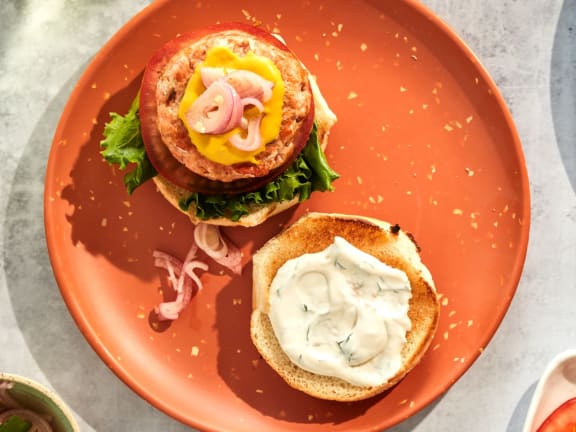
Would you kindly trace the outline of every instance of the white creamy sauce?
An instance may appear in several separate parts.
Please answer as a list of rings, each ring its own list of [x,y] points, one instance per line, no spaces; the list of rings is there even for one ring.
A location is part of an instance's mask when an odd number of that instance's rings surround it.
[[[294,363],[304,369],[317,374],[337,377],[358,386],[374,386],[384,383],[398,371],[402,363],[401,352],[406,340],[406,333],[411,327],[408,311],[411,292],[409,280],[404,272],[389,266],[370,255],[356,248],[341,237],[335,237],[334,242],[322,252],[304,255],[288,261],[279,269],[271,285],[269,316],[276,336],[283,350]]]

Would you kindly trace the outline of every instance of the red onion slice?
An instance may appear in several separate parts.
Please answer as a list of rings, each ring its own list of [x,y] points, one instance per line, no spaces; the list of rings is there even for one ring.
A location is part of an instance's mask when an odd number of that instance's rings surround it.
[[[267,80],[258,74],[248,70],[234,70],[227,75],[224,68],[218,67],[206,67],[200,68],[200,76],[203,84],[207,88],[215,82],[219,80],[223,80],[234,88],[241,98],[252,97],[256,98],[262,102],[266,102],[272,97],[272,90],[274,86],[274,82]]]
[[[216,260],[220,259],[228,253],[228,245],[224,242],[218,227],[213,225],[202,223],[196,225],[194,232],[194,239],[199,248],[212,258]]]
[[[201,291],[202,283],[195,270],[208,270],[208,264],[195,258],[199,247],[210,257],[220,264],[228,268],[235,274],[241,274],[241,252],[235,245],[220,232],[219,227],[206,224],[198,224],[194,231],[194,242],[190,248],[183,263],[174,256],[159,250],[153,250],[154,265],[158,268],[165,270],[168,274],[169,285],[176,291],[176,300],[162,302],[155,307],[155,311],[160,321],[171,320],[176,320],[180,314],[189,304],[195,291]]]
[[[271,98],[274,85],[272,81],[267,80],[261,76],[254,72],[246,70],[236,70],[228,74],[224,78],[229,84],[233,86],[241,98],[252,97],[256,98],[263,102],[267,102]]]
[[[161,251],[155,250],[153,253],[153,257],[155,258],[154,265],[159,268],[165,269],[168,273],[168,278],[171,285],[176,290],[178,280],[180,276],[183,263],[178,259],[166,253]]]
[[[264,110],[264,106],[260,100],[254,97],[245,97],[241,99],[241,101],[244,109],[248,106],[253,106],[257,108],[261,114]]]
[[[203,286],[198,276],[194,271],[196,269],[200,269],[205,271],[208,270],[208,265],[201,261],[191,261],[184,266],[183,269],[185,273],[197,286],[199,291],[201,290]]]
[[[184,310],[189,304],[193,295],[195,285],[198,292],[202,288],[202,284],[198,276],[192,271],[198,268],[199,269],[206,270],[209,268],[206,264],[199,261],[194,261],[189,263],[184,267],[185,271],[178,270],[180,277],[178,281],[178,293],[176,299],[173,301],[160,303],[155,309],[156,312],[160,321],[167,320],[174,320],[178,318],[182,310]]]
[[[155,249],[153,253],[155,267],[168,271],[169,283],[176,292],[178,297],[173,301],[160,303],[155,309],[160,321],[167,320],[174,320],[178,318],[182,310],[187,307],[191,300],[195,286],[198,291],[202,288],[202,284],[197,274],[193,273],[195,269],[208,270],[208,265],[200,261],[194,260],[198,248],[196,244],[193,244],[188,252],[184,262],[167,253]]]
[[[175,301],[171,302],[163,302],[158,305],[154,310],[158,317],[158,321],[165,321],[169,320],[172,321],[178,319],[179,315],[183,308],[182,304]]]
[[[13,408],[19,408],[20,406],[11,396],[8,392],[9,389],[13,388],[13,383],[5,381],[0,381],[0,409]]]
[[[240,96],[232,86],[221,80],[217,80],[210,85],[192,104],[185,116],[189,126],[198,133],[217,134],[227,132],[240,124],[243,113],[243,107]]]
[[[250,119],[248,122],[246,137],[242,137],[240,133],[235,134],[230,136],[229,141],[232,145],[240,150],[247,151],[253,151],[258,149],[261,145],[262,140],[260,132],[260,125],[262,117],[262,113],[258,117]]]
[[[208,270],[208,264],[198,261],[193,261],[186,264],[182,270],[178,285],[179,285],[177,298],[173,301],[160,303],[155,309],[156,312],[160,321],[177,319],[182,311],[190,304],[194,291],[194,285],[196,286],[196,290],[199,291],[202,289],[202,284],[198,276],[194,272],[195,269]]]
[[[228,239],[222,234],[218,226],[203,223],[199,223],[194,230],[194,238],[197,245],[201,249],[209,256],[217,262],[230,270],[235,274],[241,274],[241,260],[242,256],[240,250]]]
[[[224,68],[220,67],[212,67],[207,66],[200,68],[200,75],[203,85],[207,88],[213,83],[219,79],[223,78],[226,74]]]

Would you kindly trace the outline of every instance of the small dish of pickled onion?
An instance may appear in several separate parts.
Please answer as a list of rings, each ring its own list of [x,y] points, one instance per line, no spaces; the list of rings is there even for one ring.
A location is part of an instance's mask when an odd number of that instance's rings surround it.
[[[576,350],[567,350],[557,355],[547,366],[538,383],[530,405],[524,426],[523,432],[571,432],[576,431]]]
[[[0,373],[0,432],[79,432],[80,430],[71,411],[56,394],[43,386],[25,377],[6,373]]]

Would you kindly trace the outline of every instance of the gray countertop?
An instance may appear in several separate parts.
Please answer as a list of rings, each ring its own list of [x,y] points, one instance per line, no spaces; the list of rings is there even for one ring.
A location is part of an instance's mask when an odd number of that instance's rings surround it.
[[[426,4],[454,29],[478,56],[498,85],[514,117],[526,157],[532,196],[532,219],[530,243],[522,279],[509,310],[495,336],[468,372],[434,403],[391,430],[396,431],[520,431],[536,383],[546,363],[559,352],[576,346],[576,0],[525,1],[503,0],[425,0]],[[75,326],[61,298],[52,274],[44,237],[43,216],[43,181],[50,141],[63,108],[74,85],[95,53],[124,23],[149,3],[144,0],[0,0],[0,299],[0,370],[32,377],[57,391],[74,411],[84,431],[183,431],[187,428],[146,403],[121,382],[98,358]]]

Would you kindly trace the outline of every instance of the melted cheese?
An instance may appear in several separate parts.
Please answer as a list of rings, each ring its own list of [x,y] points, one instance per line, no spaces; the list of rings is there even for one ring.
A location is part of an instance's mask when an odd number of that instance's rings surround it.
[[[282,116],[282,108],[284,92],[284,84],[279,70],[270,59],[250,53],[243,57],[238,56],[228,48],[223,46],[215,46],[208,51],[204,62],[197,67],[189,80],[179,108],[179,117],[184,122],[191,140],[201,154],[212,161],[226,165],[245,162],[257,163],[256,155],[263,151],[266,144],[276,139],[279,133]],[[187,123],[185,114],[194,102],[205,90],[200,75],[200,68],[205,67],[223,67],[228,73],[238,69],[251,71],[274,83],[271,99],[264,103],[264,115],[262,119],[260,130],[262,141],[261,147],[253,151],[243,151],[230,144],[228,140],[232,134],[244,133],[239,127],[222,134],[206,134],[200,133],[191,128]],[[246,109],[245,118],[259,114],[254,109]]]

